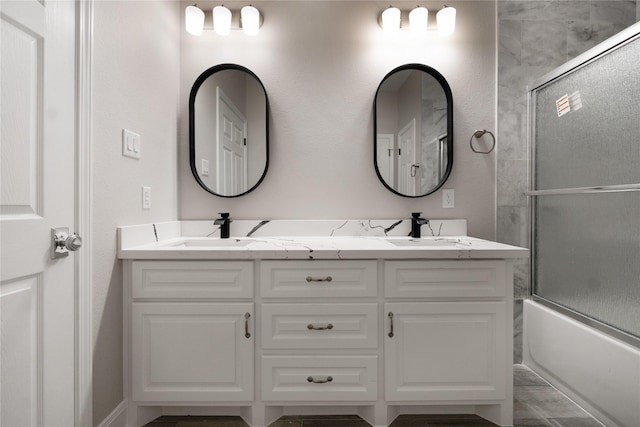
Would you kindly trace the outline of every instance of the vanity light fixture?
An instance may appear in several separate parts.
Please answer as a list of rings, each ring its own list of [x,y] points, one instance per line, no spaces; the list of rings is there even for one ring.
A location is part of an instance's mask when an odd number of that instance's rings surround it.
[[[401,13],[400,9],[391,6],[382,12],[381,19],[381,24],[383,29],[386,34],[390,35],[395,34],[400,30],[401,22]]]
[[[213,7],[213,29],[217,34],[226,36],[230,34],[231,27],[232,13],[227,7],[222,5]]]
[[[397,34],[401,30],[409,29],[415,35],[423,35],[427,33],[428,29],[428,20],[429,12],[425,7],[419,6],[406,13],[395,7],[391,6],[382,12],[379,23],[387,35]],[[455,29],[456,9],[445,5],[436,15],[437,31],[440,36],[447,36],[453,34]]]
[[[205,12],[196,5],[185,7],[185,28],[188,33],[198,36],[202,34],[204,29],[214,30],[217,34],[225,36],[230,34],[231,30],[242,29],[245,34],[250,35],[257,35],[263,20],[260,11],[251,5],[245,6],[239,11],[232,11],[228,8],[222,5],[216,6],[209,12]]]
[[[440,36],[447,36],[452,34],[455,30],[456,13],[456,9],[452,7],[448,7],[445,5],[441,10],[437,12],[436,16],[438,32]]]
[[[196,5],[191,6],[187,6],[185,10],[185,28],[187,32],[193,35],[201,35],[203,31],[204,27],[205,13]]]
[[[257,35],[259,31],[260,21],[260,13],[258,9],[250,5],[248,6],[244,6],[241,10],[241,25],[244,33],[251,36]]]
[[[426,34],[428,26],[428,8],[418,6],[409,12],[409,16],[410,28],[411,32],[416,35],[422,35]]]

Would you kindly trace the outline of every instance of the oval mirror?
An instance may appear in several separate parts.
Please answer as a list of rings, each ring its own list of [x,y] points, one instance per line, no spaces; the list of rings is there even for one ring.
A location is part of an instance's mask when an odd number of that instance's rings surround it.
[[[223,197],[237,197],[252,191],[260,184],[266,174],[268,165],[268,99],[263,85],[256,75],[244,67],[233,64],[221,64],[208,69],[199,76],[192,87],[189,102],[189,120],[190,164],[192,172],[197,182],[208,192]]]
[[[374,164],[376,172],[381,181],[391,191],[404,197],[421,197],[432,193],[442,186],[450,174],[453,162],[453,109],[451,89],[442,75],[433,68],[420,64],[407,64],[393,70],[385,76],[377,90],[374,103]]]

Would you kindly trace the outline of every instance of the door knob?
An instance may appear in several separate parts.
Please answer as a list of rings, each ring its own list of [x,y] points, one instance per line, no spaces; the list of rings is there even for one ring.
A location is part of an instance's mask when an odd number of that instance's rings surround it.
[[[55,259],[68,256],[69,251],[76,251],[82,247],[82,238],[76,233],[69,234],[69,229],[64,227],[51,228],[51,258]]]

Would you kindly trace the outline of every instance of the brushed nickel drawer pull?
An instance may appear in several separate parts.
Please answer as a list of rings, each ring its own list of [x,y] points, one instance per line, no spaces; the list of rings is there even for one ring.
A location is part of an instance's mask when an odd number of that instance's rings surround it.
[[[310,330],[332,330],[334,326],[330,323],[325,326],[316,326],[313,324],[308,324],[307,327]]]
[[[249,331],[249,319],[251,315],[247,312],[244,316],[245,320],[245,338],[250,338],[251,336],[250,332]]]
[[[315,379],[311,376],[307,377],[307,379],[308,383],[317,383],[315,384],[328,383],[333,381],[333,380],[332,376],[327,376],[326,379],[322,380],[318,379],[318,380]]]
[[[331,276],[316,278],[309,276],[307,276],[306,279],[307,282],[330,282],[333,280]]]
[[[394,326],[393,319],[394,315],[393,312],[389,312],[388,315],[388,316],[390,320],[390,331],[387,335],[391,338],[393,338],[394,334]]]

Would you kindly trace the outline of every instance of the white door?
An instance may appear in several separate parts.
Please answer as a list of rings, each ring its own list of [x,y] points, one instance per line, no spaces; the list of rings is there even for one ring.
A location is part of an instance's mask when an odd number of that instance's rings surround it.
[[[398,191],[403,194],[412,195],[416,195],[416,179],[417,175],[416,168],[416,128],[415,119],[412,119],[406,126],[401,129],[398,135],[399,154],[398,171]]]
[[[394,188],[394,177],[396,157],[394,143],[394,134],[377,134],[377,150],[376,157],[378,169],[380,175],[390,188]]]
[[[74,335],[75,298],[74,293],[74,254],[54,260],[50,258],[50,228],[55,227],[68,227],[73,231],[75,220],[75,2],[30,0],[4,1],[0,2],[1,107],[0,230],[1,234],[0,297],[0,426],[5,427],[39,426],[68,427],[74,425]]]
[[[218,135],[218,168],[218,193],[224,195],[237,195],[246,191],[246,164],[247,160],[245,140],[246,130],[246,118],[224,93],[221,88],[217,86]]]

